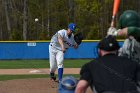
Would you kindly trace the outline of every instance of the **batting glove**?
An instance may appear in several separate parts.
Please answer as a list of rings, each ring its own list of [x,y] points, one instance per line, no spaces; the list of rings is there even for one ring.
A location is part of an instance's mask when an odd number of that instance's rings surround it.
[[[120,32],[120,28],[118,31],[116,28],[112,27],[110,27],[107,32],[107,35],[117,36],[119,30]]]

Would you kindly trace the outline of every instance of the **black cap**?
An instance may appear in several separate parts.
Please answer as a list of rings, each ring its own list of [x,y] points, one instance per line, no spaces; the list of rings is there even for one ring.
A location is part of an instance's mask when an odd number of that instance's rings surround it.
[[[97,47],[100,49],[107,51],[114,51],[119,49],[120,47],[117,41],[114,36],[113,36],[110,35],[106,37],[102,39],[99,43]]]

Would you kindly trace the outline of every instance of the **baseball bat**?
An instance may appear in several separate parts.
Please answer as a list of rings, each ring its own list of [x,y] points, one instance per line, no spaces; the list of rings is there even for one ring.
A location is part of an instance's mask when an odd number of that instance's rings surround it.
[[[111,27],[114,27],[115,23],[115,18],[118,11],[119,6],[120,2],[120,0],[114,0],[113,9],[112,19],[111,23]]]

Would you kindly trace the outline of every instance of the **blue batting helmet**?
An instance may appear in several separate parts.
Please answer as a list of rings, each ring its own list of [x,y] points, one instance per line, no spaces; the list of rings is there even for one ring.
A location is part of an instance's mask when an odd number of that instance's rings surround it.
[[[71,76],[67,76],[63,78],[59,85],[59,93],[74,93],[78,80],[75,78]]]
[[[68,26],[68,27],[73,33],[75,31],[76,25],[74,23],[70,23]]]

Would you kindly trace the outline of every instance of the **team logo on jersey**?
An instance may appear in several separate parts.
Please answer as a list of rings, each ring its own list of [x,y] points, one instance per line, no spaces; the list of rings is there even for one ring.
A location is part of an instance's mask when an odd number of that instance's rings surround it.
[[[73,30],[75,27],[76,26],[73,26]]]
[[[66,41],[63,42],[70,46],[74,46],[73,45]]]

